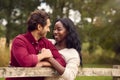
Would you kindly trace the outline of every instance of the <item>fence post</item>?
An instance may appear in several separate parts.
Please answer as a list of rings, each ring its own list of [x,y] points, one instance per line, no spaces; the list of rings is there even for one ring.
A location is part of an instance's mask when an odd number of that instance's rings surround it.
[[[113,68],[118,69],[120,69],[120,65],[113,65]],[[120,80],[120,77],[114,76],[113,75],[113,80]]]

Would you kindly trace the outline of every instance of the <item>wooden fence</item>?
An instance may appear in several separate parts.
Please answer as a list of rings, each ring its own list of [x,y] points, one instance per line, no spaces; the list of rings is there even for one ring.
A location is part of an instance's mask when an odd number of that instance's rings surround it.
[[[31,77],[46,76],[44,77],[51,76],[56,76],[56,73],[54,69],[46,67],[41,67],[43,68],[37,67],[31,67],[33,68],[29,67],[0,67],[0,78],[11,77]],[[116,65],[112,68],[85,68],[79,69],[78,75],[76,76],[112,76],[113,78],[113,80],[120,80],[120,66]]]

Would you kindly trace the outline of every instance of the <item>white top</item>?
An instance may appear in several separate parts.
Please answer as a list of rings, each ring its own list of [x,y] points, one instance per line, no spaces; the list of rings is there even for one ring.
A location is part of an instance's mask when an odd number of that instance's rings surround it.
[[[45,78],[45,80],[74,80],[75,79],[78,72],[78,68],[80,64],[80,60],[79,55],[76,49],[70,48],[72,49],[65,48],[61,50],[59,50],[60,55],[61,53],[64,58],[66,62],[66,65],[64,73],[60,76],[58,77],[53,77]]]

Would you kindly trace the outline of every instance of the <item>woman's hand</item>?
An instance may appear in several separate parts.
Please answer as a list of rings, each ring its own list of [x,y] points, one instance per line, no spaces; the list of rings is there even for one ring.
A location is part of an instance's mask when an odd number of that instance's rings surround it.
[[[37,64],[35,67],[51,67],[51,64],[47,61],[42,61],[38,63]]]

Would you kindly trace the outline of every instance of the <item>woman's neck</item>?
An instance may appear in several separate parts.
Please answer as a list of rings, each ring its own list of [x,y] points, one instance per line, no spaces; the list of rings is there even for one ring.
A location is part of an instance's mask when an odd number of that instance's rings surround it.
[[[61,43],[58,43],[55,45],[58,50],[60,50],[66,48],[66,44],[63,42],[59,42]]]

